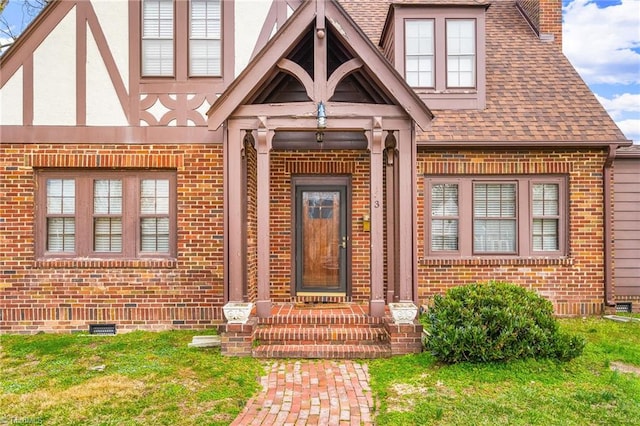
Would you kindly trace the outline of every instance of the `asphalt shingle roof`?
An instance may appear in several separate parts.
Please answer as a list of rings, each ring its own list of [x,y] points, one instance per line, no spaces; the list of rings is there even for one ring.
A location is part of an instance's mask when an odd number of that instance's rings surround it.
[[[417,135],[418,142],[496,142],[500,141],[529,142],[623,142],[628,141],[556,44],[541,41],[517,9],[514,0],[492,0],[486,14],[486,108],[482,110],[432,110],[436,116],[430,129]],[[391,3],[416,3],[416,0],[393,1],[389,0],[340,0],[341,4],[372,41],[377,45]],[[429,4],[487,5],[486,1],[464,0],[431,0]]]

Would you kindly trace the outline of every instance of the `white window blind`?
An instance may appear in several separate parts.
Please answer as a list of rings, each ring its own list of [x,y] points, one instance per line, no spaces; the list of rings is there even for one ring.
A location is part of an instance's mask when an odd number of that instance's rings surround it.
[[[406,50],[405,66],[406,82],[413,87],[434,87],[434,20],[409,20],[405,22],[405,52]]]
[[[94,183],[94,251],[99,252],[122,252],[122,206],[123,202],[122,185],[122,180],[95,180]]]
[[[174,60],[174,11],[173,0],[143,0],[142,60],[142,73],[146,76],[169,76],[173,75]]]
[[[458,184],[434,184],[431,189],[431,250],[436,251],[454,251],[458,250],[458,219]]]
[[[170,248],[169,231],[170,233],[169,218],[169,180],[165,179],[142,179],[140,189],[140,211],[141,217],[140,221],[141,249],[142,252],[160,252],[164,253],[169,252]]]
[[[497,183],[485,184],[476,183],[473,188],[474,216],[474,252],[480,252],[511,253],[516,251],[516,183],[510,183],[501,184]]]
[[[189,55],[190,76],[216,76],[221,75],[221,4],[220,0],[191,0],[190,15],[190,32]]]
[[[475,35],[476,33],[474,20],[446,20],[447,47],[447,87],[475,87],[475,78],[476,46]]]
[[[46,249],[50,252],[73,252],[75,249],[75,208],[76,201],[75,192],[75,180],[71,179],[48,179],[46,182],[47,224],[47,240]]]
[[[559,251],[559,184],[534,184],[532,188],[532,209],[533,225],[532,223],[533,247],[533,251]]]

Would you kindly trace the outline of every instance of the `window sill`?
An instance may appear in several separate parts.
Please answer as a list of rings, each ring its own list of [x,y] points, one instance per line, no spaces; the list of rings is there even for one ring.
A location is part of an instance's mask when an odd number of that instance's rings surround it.
[[[441,266],[445,265],[456,266],[474,266],[478,265],[497,266],[511,265],[516,266],[557,265],[560,266],[568,266],[573,265],[573,258],[569,257],[534,257],[530,258],[508,257],[495,257],[453,258],[449,257],[447,258],[424,258],[419,261],[420,266]]]
[[[160,259],[106,259],[84,258],[57,259],[53,258],[39,259],[35,261],[34,266],[37,269],[46,269],[50,268],[63,269],[175,269],[177,266],[177,259],[172,258]]]

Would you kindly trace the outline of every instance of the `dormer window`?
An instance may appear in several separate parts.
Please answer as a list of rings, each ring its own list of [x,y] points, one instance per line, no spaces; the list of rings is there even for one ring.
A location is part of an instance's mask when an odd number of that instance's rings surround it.
[[[407,82],[431,109],[481,109],[485,107],[485,11],[488,5],[480,3],[476,6],[442,6],[418,4],[392,4],[381,38],[381,45],[385,54],[405,78]]]
[[[476,51],[475,43],[476,37],[475,20],[447,19],[446,24],[447,67],[447,87],[454,88],[464,87],[471,88],[475,87]]]
[[[427,20],[409,20],[405,22],[406,48],[406,79],[409,85],[413,87],[434,87],[434,20],[429,19]]]
[[[188,60],[188,77],[221,76],[222,51],[221,44],[221,0],[190,0],[190,2],[169,0],[142,0],[142,47],[141,70],[143,77],[171,77],[176,75],[176,61],[183,64]],[[184,17],[181,21],[178,17]]]

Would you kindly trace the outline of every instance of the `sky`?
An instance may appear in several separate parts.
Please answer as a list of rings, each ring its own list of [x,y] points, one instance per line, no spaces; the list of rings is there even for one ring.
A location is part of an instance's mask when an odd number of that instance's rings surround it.
[[[565,54],[628,139],[640,144],[640,0],[563,0],[563,50]],[[23,13],[22,8],[23,0],[10,0],[2,15],[12,26],[12,30],[19,33],[29,22],[30,18]],[[0,45],[8,41],[0,35]]]

